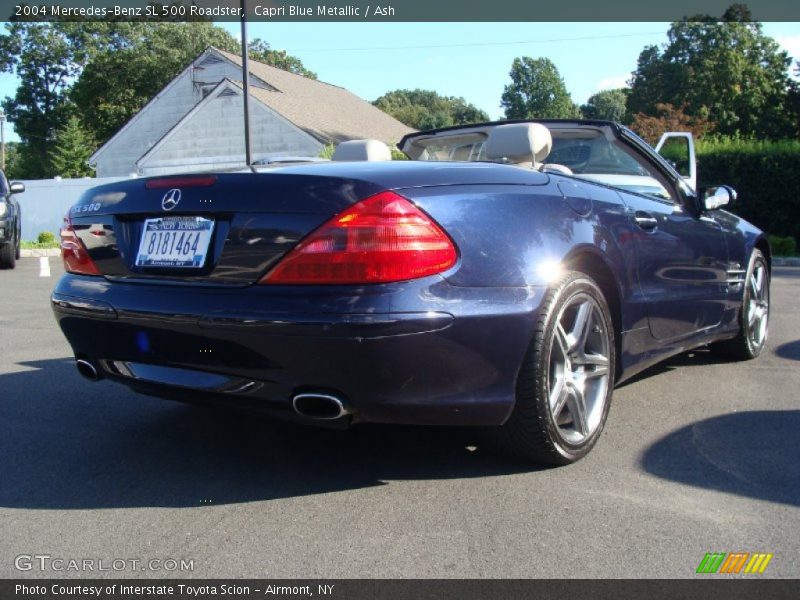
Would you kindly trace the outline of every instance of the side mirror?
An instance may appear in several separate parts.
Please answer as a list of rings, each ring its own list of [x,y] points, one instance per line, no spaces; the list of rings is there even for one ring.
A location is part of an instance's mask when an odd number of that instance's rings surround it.
[[[10,193],[22,193],[25,191],[25,187],[24,183],[17,181],[15,181],[10,183]]]
[[[737,193],[732,187],[724,186],[712,187],[707,188],[703,191],[702,198],[703,209],[710,211],[718,209],[725,206],[729,205],[735,201],[737,197]]]

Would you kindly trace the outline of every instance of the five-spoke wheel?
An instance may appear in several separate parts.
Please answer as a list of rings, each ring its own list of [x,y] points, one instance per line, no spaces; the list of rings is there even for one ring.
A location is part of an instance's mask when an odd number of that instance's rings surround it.
[[[605,325],[598,302],[588,294],[573,296],[561,310],[558,316],[550,354],[549,383],[549,401],[551,417],[565,439],[574,444],[579,444],[592,434],[601,422],[609,384],[609,356],[608,337],[604,330]]]
[[[519,374],[515,407],[507,422],[494,432],[495,440],[505,452],[525,459],[552,464],[565,464],[576,461],[591,450],[602,430],[608,414],[615,373],[615,349],[613,324],[606,299],[595,281],[583,273],[569,272],[548,290],[543,300],[535,333]]]
[[[739,322],[739,331],[733,339],[718,342],[711,345],[712,350],[723,356],[737,360],[747,360],[757,357],[765,346],[768,334],[770,290],[770,273],[768,264],[761,250],[755,249],[751,256],[742,293],[742,301]]]
[[[748,277],[749,297],[746,309],[747,313],[747,332],[753,345],[762,347],[766,340],[768,328],[769,304],[769,290],[768,281],[769,277],[767,268],[763,261],[756,261],[753,271]]]

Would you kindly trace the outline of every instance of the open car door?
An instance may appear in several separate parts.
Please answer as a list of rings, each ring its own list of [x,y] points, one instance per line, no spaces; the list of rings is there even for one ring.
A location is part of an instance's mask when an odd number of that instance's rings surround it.
[[[695,148],[692,132],[664,132],[655,148],[657,152],[671,163],[686,182],[693,190],[697,190],[697,174]]]

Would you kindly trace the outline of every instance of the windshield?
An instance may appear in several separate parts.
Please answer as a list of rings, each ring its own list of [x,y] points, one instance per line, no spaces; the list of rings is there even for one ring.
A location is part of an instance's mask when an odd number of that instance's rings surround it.
[[[480,161],[486,161],[485,149],[486,133],[475,133],[466,135],[438,136],[421,140],[417,143],[424,149],[417,160],[432,161],[455,161],[459,162]]]
[[[552,150],[542,161],[544,165],[556,165],[567,168],[558,171],[580,178],[614,186],[635,193],[652,195],[666,199],[671,197],[655,174],[640,159],[633,156],[618,139],[606,134],[600,127],[571,124],[547,124],[552,138]],[[486,142],[491,126],[485,129],[468,132],[445,132],[414,140],[416,148],[416,160],[471,162],[486,161]]]

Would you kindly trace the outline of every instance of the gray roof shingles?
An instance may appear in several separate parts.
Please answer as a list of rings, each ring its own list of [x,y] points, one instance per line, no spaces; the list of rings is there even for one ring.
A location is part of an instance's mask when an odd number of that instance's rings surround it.
[[[299,127],[323,142],[339,142],[352,139],[377,139],[394,145],[405,135],[414,130],[343,88],[294,74],[250,59],[249,72],[278,90],[272,91],[251,85],[250,95],[271,108]],[[241,67],[241,56],[214,48],[221,55]]]

